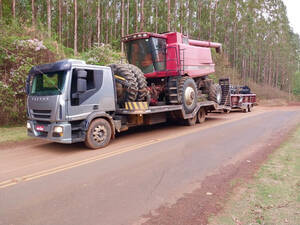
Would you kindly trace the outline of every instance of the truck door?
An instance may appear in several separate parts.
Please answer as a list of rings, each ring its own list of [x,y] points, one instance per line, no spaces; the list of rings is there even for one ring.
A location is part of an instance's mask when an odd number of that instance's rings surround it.
[[[95,111],[100,110],[101,106],[101,94],[103,83],[103,77],[104,71],[99,69],[100,70],[88,69],[74,68],[72,71],[71,83],[70,92],[70,100],[68,104],[68,118],[70,121],[81,120],[85,119],[91,112]]]

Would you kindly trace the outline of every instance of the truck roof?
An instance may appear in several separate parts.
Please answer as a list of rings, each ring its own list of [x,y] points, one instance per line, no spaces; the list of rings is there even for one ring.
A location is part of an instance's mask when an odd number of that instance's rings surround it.
[[[71,67],[77,67],[92,68],[97,69],[95,68],[102,69],[107,69],[110,67],[101,66],[86,64],[86,62],[82,60],[74,59],[64,59],[53,63],[37,65],[37,66],[32,67],[30,71],[29,70],[29,74],[37,74],[51,72],[59,71],[63,71],[71,69]]]

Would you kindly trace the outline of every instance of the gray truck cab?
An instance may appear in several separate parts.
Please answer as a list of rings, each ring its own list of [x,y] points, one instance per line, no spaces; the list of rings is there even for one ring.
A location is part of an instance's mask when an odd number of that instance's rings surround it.
[[[28,95],[27,102],[27,114],[28,118],[27,125],[28,135],[33,137],[42,138],[56,142],[65,143],[71,143],[84,141],[89,123],[95,118],[103,118],[109,123],[110,131],[106,126],[106,132],[103,128],[103,124],[98,126],[98,132],[95,137],[95,140],[101,140],[101,135],[114,135],[114,122],[111,115],[116,111],[116,92],[114,84],[115,80],[110,67],[87,65],[84,61],[68,59],[49,64],[40,65],[32,68],[29,73],[26,84],[26,90]]]

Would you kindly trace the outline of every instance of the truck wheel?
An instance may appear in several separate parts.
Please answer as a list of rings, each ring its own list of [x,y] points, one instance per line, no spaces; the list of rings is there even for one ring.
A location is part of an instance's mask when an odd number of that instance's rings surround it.
[[[128,83],[128,87],[124,87],[123,89],[117,89],[120,91],[125,93],[117,93],[118,96],[122,96],[117,99],[118,103],[121,104],[127,101],[136,101],[137,96],[138,92],[138,83],[134,73],[125,65],[117,64],[112,64],[108,66],[111,67],[113,74],[124,78]]]
[[[143,72],[136,66],[131,64],[128,64],[128,66],[131,71],[135,76],[137,80],[138,87],[138,91],[136,100],[139,101],[144,101],[148,98],[147,97],[149,94],[147,87],[147,82]]]
[[[218,84],[212,84],[209,89],[209,92],[208,99],[217,103],[218,104],[220,104],[222,99],[222,90],[220,85]]]
[[[197,123],[203,123],[205,121],[206,117],[206,113],[204,108],[200,108],[198,112],[197,113]]]
[[[182,77],[179,82],[178,89],[179,94],[178,97],[179,103],[183,104],[183,107],[186,113],[192,113],[196,107],[197,105],[197,101],[198,95],[197,88],[196,84],[192,78],[185,76],[186,77]]]
[[[106,146],[107,146],[110,141],[112,132],[110,123],[106,120],[101,118],[94,120],[90,125],[87,132],[85,141],[85,145],[89,148],[94,149],[102,148]]]
[[[195,115],[194,117],[187,119],[185,119],[184,124],[187,126],[194,126],[195,125],[197,120],[197,116]]]
[[[248,105],[248,112],[251,112],[251,107],[252,106]]]

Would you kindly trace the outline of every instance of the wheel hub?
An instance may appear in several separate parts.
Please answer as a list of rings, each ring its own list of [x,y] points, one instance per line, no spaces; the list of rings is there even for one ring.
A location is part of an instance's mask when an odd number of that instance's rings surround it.
[[[99,143],[103,142],[106,139],[107,135],[107,131],[104,126],[99,125],[95,127],[92,133],[94,141],[98,142]]]
[[[194,101],[195,97],[195,92],[193,88],[191,87],[187,87],[184,94],[185,101],[187,105],[192,105]]]

